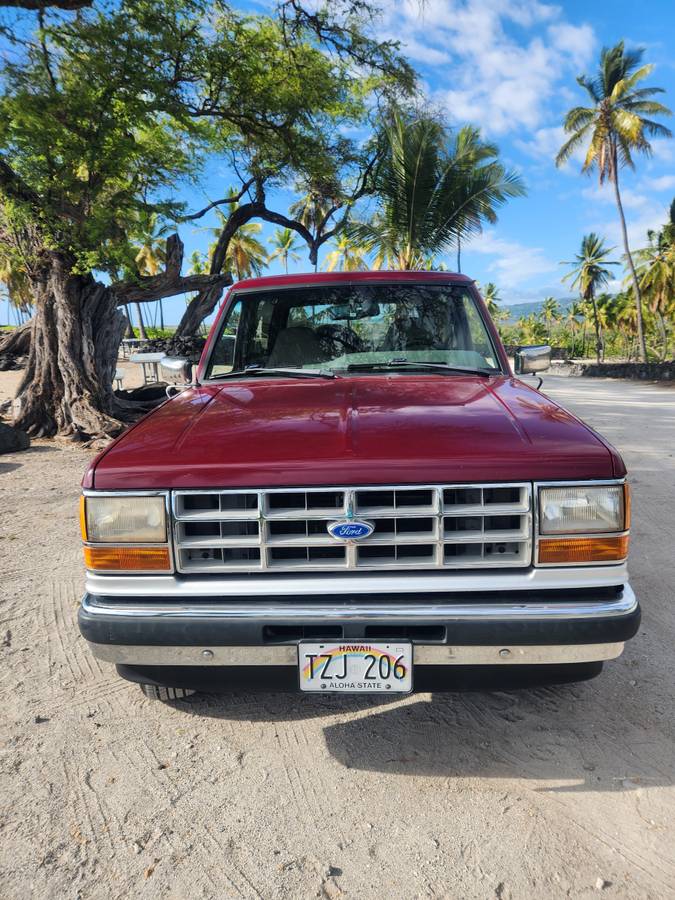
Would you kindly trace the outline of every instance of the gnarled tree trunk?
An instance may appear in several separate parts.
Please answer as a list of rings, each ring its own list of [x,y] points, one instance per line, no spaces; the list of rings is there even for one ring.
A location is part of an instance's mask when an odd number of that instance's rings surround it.
[[[176,234],[167,239],[166,270],[156,275],[106,286],[96,281],[91,274],[74,274],[73,259],[65,252],[41,250],[41,267],[29,275],[36,311],[31,324],[27,367],[17,393],[16,425],[34,436],[69,435],[80,439],[117,435],[125,426],[125,422],[146,411],[153,403],[127,401],[115,397],[112,386],[119,345],[128,323],[127,317],[118,307],[188,292],[214,289],[217,297],[230,276],[212,275],[180,276],[184,246]]]
[[[204,289],[194,296],[188,305],[175,331],[175,337],[191,337],[197,334],[202,322],[211,314],[221,298],[223,293],[223,286],[217,286]]]
[[[72,274],[72,260],[62,253],[50,252],[45,254],[40,272],[32,277],[32,287],[36,302],[28,364],[17,393],[18,408],[15,425],[34,436],[48,436],[58,433],[86,439],[94,435],[116,435],[125,425],[116,417],[115,402],[112,385],[119,344],[126,327],[126,318],[117,309],[117,299],[111,289],[95,281],[91,275]]]
[[[11,368],[16,357],[21,357],[29,355],[33,322],[32,319],[27,322],[8,332],[0,332],[0,370],[7,368]]]

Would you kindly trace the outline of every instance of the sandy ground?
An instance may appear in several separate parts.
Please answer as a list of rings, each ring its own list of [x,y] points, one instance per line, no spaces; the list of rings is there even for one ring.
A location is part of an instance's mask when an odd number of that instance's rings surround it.
[[[608,665],[600,678],[586,684],[516,693],[418,694],[398,701],[237,693],[173,707],[151,702],[90,656],[75,628],[82,578],[76,519],[78,484],[88,453],[75,447],[41,441],[27,453],[0,457],[0,556],[2,560],[0,651],[0,897],[5,898],[275,898],[334,897],[415,898],[675,897],[675,720],[673,647],[675,643],[675,391],[671,388],[595,380],[546,378],[546,389],[582,414],[622,449],[631,470],[636,495],[631,579],[644,604],[643,628],[621,659]]]

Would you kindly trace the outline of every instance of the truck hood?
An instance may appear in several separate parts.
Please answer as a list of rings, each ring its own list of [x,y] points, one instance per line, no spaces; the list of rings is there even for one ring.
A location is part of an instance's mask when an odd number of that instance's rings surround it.
[[[274,379],[233,381],[186,390],[132,427],[95,461],[87,479],[95,489],[208,488],[417,483],[611,478],[626,473],[619,455],[595,433],[556,403],[513,377],[496,377],[387,374],[330,380]]]

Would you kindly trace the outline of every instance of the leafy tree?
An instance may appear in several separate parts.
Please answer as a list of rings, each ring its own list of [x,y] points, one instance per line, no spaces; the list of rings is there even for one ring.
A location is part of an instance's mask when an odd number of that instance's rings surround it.
[[[93,0],[0,0],[0,6],[23,9],[27,10],[42,11],[51,7],[63,10],[73,11],[81,9],[92,5]]]
[[[546,335],[545,329],[543,324],[534,313],[525,317],[521,317],[517,320],[517,324],[522,341],[526,344],[536,344],[540,343],[545,339]]]
[[[267,241],[274,246],[273,252],[269,256],[270,261],[278,258],[283,262],[285,273],[288,274],[288,266],[289,260],[296,261],[300,259],[300,255],[298,254],[299,244],[296,234],[291,228],[276,228],[272,237]]]
[[[231,277],[224,273],[230,242],[241,226],[258,217],[288,226],[287,219],[266,206],[265,186],[291,178],[334,177],[361,158],[361,150],[342,137],[339,126],[364,120],[372,90],[408,83],[409,73],[390,45],[368,40],[360,30],[363,3],[335,1],[332,12],[313,19],[299,3],[285,4],[278,18],[237,14],[226,3],[201,0],[123,0],[113,5],[82,11],[70,19],[41,17],[36,31],[4,64],[0,89],[0,247],[25,272],[35,304],[29,362],[20,387],[17,424],[34,434],[64,433],[79,437],[117,433],[133,411],[113,395],[112,383],[118,343],[127,321],[116,307],[193,290],[218,298]],[[207,273],[181,276],[182,242],[174,235],[167,241],[165,270],[157,275],[142,275],[137,258],[141,224],[154,214],[164,223],[187,218],[185,209],[175,201],[176,185],[200,178],[205,157],[214,154],[235,164],[251,196],[228,216]],[[232,197],[223,197],[208,208],[232,205]]]
[[[671,114],[669,109],[653,99],[654,95],[664,92],[661,88],[639,86],[653,69],[653,65],[641,65],[644,50],[626,51],[622,40],[612,48],[604,48],[601,53],[599,70],[594,77],[580,76],[577,81],[589,94],[591,106],[576,106],[567,113],[564,122],[565,131],[571,135],[557,154],[556,164],[560,165],[567,161],[575,150],[583,145],[589,145],[581,171],[590,173],[597,169],[600,185],[608,181],[613,185],[622,232],[624,251],[631,275],[635,296],[638,336],[641,358],[647,360],[640,286],[629,244],[619,184],[619,172],[625,166],[635,169],[634,158],[635,153],[651,154],[650,136],[671,136],[671,132],[652,117]]]
[[[241,29],[233,42],[231,71],[219,74],[211,93],[229,100],[222,113],[226,118],[234,115],[239,140],[227,144],[237,171],[243,173],[239,208],[230,215],[210,257],[209,272],[214,275],[224,270],[227,243],[240,225],[257,218],[295,230],[308,245],[310,262],[316,269],[319,248],[342,228],[355,201],[373,191],[372,174],[379,155],[377,146],[344,138],[339,126],[372,125],[378,121],[381,107],[409,95],[415,83],[411,69],[398,54],[395,43],[378,41],[367,36],[373,10],[368,0],[338,0],[317,12],[305,9],[299,0],[283,0],[279,5],[280,19],[271,30],[272,39],[251,46],[250,28]],[[292,181],[307,187],[316,212],[324,204],[326,214],[308,221],[308,209],[296,219],[267,209],[266,188]],[[176,330],[177,335],[191,334],[220,299],[219,288],[202,290],[192,301]],[[256,77],[232,98],[231,83],[241,76],[237,61],[245,54]],[[264,104],[255,102],[249,116],[241,115],[233,101],[249,105],[260,96],[262,83]],[[197,219],[214,206],[231,201],[225,198],[186,218]],[[214,116],[213,102],[209,100],[199,113]]]
[[[611,273],[607,266],[620,264],[607,258],[614,248],[607,248],[602,238],[594,233],[589,233],[582,238],[580,253],[575,256],[575,260],[564,264],[572,266],[571,271],[564,277],[564,281],[570,280],[572,287],[578,290],[583,301],[592,305],[596,342],[596,353],[597,363],[601,362],[603,350],[602,332],[596,297],[599,288],[607,284],[611,277]]]
[[[510,198],[525,194],[523,184],[516,172],[507,170],[498,160],[498,151],[495,145],[483,142],[477,129],[466,125],[451,138],[439,122],[429,117],[410,118],[396,112],[385,130],[385,152],[375,176],[375,189],[378,199],[378,210],[369,222],[353,224],[350,228],[350,236],[376,256],[376,261],[398,269],[418,268],[428,255],[436,255],[456,244],[458,236],[467,237],[480,231],[484,223],[496,221],[496,210]]]

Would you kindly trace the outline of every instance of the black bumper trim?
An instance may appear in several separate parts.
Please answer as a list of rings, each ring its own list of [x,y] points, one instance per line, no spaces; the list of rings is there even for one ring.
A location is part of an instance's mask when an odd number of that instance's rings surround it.
[[[216,618],[205,615],[145,617],[124,613],[125,604],[163,605],[163,601],[138,598],[113,598],[85,595],[88,609],[80,607],[79,626],[82,634],[90,643],[135,646],[267,646],[280,643],[292,643],[303,638],[304,632],[292,636],[287,632],[284,641],[269,639],[270,629],[287,627],[282,616],[277,622],[271,615],[228,618],[226,614]],[[439,606],[448,605],[447,619],[435,618],[435,625],[441,629],[436,640],[423,639],[420,643],[476,646],[505,644],[522,645],[567,645],[624,642],[635,635],[640,625],[640,608],[638,603],[631,611],[594,617],[538,618],[531,611],[524,619],[463,621],[452,617],[451,606],[457,599],[454,594],[451,598],[433,598]],[[341,627],[344,639],[365,639],[374,623],[352,622],[346,614],[344,621],[334,617],[324,624],[331,630],[325,637],[335,638],[335,627]],[[531,592],[521,592],[517,598],[524,604],[552,602],[554,592],[556,601],[579,600],[579,592],[569,591],[563,599],[559,592],[540,591],[533,597]],[[297,624],[300,629],[311,628],[313,639],[320,638],[321,619],[319,615]],[[401,628],[401,618],[388,618],[385,610],[377,620],[378,628]],[[429,620],[412,614],[405,619],[405,627],[412,629],[428,626]],[[201,607],[209,602],[209,598],[192,598],[191,603]],[[473,594],[472,602],[478,605],[487,598]],[[510,591],[504,601],[512,604],[516,598]],[[116,608],[114,614],[96,606]],[[340,597],[331,603],[333,607],[345,598]],[[617,600],[622,594],[612,589]]]
[[[603,670],[602,661],[581,664],[497,666],[416,666],[413,677],[413,692],[462,692],[496,690],[500,692],[527,688],[574,683],[594,678]],[[234,667],[140,666],[116,665],[118,674],[130,682],[169,687],[181,687],[211,694],[225,694],[244,691],[285,692],[299,693],[297,668],[285,666],[256,668],[252,667]],[[389,702],[394,698],[381,695],[301,694],[307,704],[320,703],[323,710],[332,702],[373,702],[376,697]],[[202,712],[198,704],[196,710]]]

